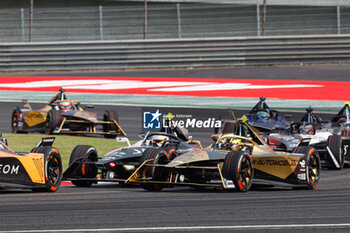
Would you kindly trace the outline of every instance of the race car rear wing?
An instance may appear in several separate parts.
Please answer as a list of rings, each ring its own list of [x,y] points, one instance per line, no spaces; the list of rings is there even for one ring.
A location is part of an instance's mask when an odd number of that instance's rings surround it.
[[[126,136],[126,135],[125,131],[121,128],[120,124],[115,120],[105,121],[101,121],[89,122],[85,120],[75,119],[68,119],[64,116],[59,126],[55,129],[53,133],[56,134],[76,134],[105,135],[116,136],[114,137],[121,136]],[[76,130],[68,130],[64,129],[66,125],[70,125],[68,124],[81,124],[83,125],[90,124],[90,127],[86,130],[74,131]],[[102,131],[97,129],[96,125],[105,125],[114,129],[113,131],[107,132]]]
[[[46,137],[42,138],[42,139],[36,147],[39,148],[37,147],[52,146],[53,142],[54,144],[55,138],[56,137]]]

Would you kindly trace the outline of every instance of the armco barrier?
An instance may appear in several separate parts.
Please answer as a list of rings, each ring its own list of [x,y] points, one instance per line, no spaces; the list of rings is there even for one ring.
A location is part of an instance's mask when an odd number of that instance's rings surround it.
[[[150,40],[100,41],[70,42],[22,43],[0,43],[0,71],[48,70],[118,69],[168,68],[209,67],[255,65],[270,65],[312,63],[341,63],[350,61],[350,35],[323,35],[319,36],[296,36],[274,37],[245,37],[223,38],[182,39]]]

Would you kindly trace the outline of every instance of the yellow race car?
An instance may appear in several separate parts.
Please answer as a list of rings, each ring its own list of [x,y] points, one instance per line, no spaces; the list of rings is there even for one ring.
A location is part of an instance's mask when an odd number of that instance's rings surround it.
[[[106,137],[116,137],[117,135],[126,136],[126,135],[119,123],[119,118],[117,112],[113,111],[106,111],[102,119],[101,120],[97,119],[97,114],[87,111],[80,106],[80,102],[76,100],[69,100],[65,94],[65,90],[61,88],[59,93],[53,97],[49,103],[42,108],[37,110],[33,109],[27,100],[23,100],[23,107],[16,107],[12,113],[11,124],[13,133],[24,132],[43,132],[47,134],[69,134],[92,135],[103,135]],[[87,108],[94,108],[88,105]]]
[[[28,188],[34,191],[54,192],[57,191],[61,183],[62,177],[62,162],[60,154],[57,149],[52,147],[55,138],[43,138],[40,143],[29,152],[15,152],[8,147],[6,138],[0,136],[0,189],[15,188]]]
[[[247,124],[246,120],[239,120],[236,122],[226,122],[222,133],[211,136],[215,142],[209,147],[205,149],[190,151],[170,160],[166,156],[162,150],[154,149],[154,151],[145,151],[140,160],[141,165],[128,179],[125,183],[139,183],[145,189],[152,191],[158,191],[165,187],[172,187],[176,185],[185,185],[195,187],[212,187],[228,189],[234,189],[241,192],[248,191],[252,184],[284,186],[295,188],[315,189],[319,181],[320,171],[320,161],[319,156],[315,149],[311,147],[302,147],[297,153],[278,153],[273,151],[259,136],[260,132],[254,128]]]

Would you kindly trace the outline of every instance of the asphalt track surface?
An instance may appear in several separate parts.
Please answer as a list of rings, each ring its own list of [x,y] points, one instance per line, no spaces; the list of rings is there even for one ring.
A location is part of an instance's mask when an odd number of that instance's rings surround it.
[[[350,169],[345,169],[340,171],[328,170],[322,170],[320,182],[316,190],[293,190],[285,188],[253,189],[246,193],[227,192],[222,190],[195,190],[189,187],[180,187],[165,189],[159,193],[148,192],[136,187],[127,187],[114,184],[102,185],[96,185],[91,188],[61,187],[57,193],[34,193],[24,190],[4,191],[0,192],[0,232],[144,232],[274,232],[350,232],[350,221],[349,217],[350,209]],[[100,113],[107,109],[116,109],[120,114],[121,124],[131,139],[136,139],[141,127],[140,117],[142,108],[137,107],[115,106],[95,106],[95,112]],[[0,125],[2,132],[10,132],[10,118],[11,110],[20,103],[0,103],[1,112],[0,119]],[[193,132],[194,139],[204,140],[205,144],[209,143],[208,137],[211,132]],[[200,110],[202,114],[225,114],[220,110]],[[323,76],[330,78],[329,74],[324,75],[323,67],[316,67],[319,71],[321,80]],[[344,68],[342,74],[337,76],[347,81],[345,73],[349,73],[348,68]],[[278,72],[283,72],[283,68],[278,68]],[[289,71],[289,76],[294,76],[293,72]],[[296,119],[301,115],[293,114]],[[196,76],[201,76],[195,69]],[[35,108],[43,104],[35,104]],[[238,116],[241,111],[235,111]],[[330,116],[325,114],[324,119]],[[247,73],[253,72],[247,69]],[[338,70],[333,68],[334,73]],[[129,75],[138,75],[134,73]]]

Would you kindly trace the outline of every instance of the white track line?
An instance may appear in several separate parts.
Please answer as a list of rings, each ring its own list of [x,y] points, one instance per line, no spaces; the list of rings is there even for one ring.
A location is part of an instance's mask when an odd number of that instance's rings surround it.
[[[346,228],[350,227],[350,223],[340,223],[338,224],[300,224],[278,225],[252,225],[230,226],[199,226],[177,227],[151,227],[129,228],[116,228],[94,229],[66,229],[44,230],[26,230],[4,231],[0,231],[0,233],[30,233],[39,232],[37,233],[46,232],[105,232],[109,231],[113,232],[142,231],[163,231],[186,230],[211,230],[209,229],[218,230],[229,229],[234,230],[238,230],[261,229],[285,229],[308,228]]]

